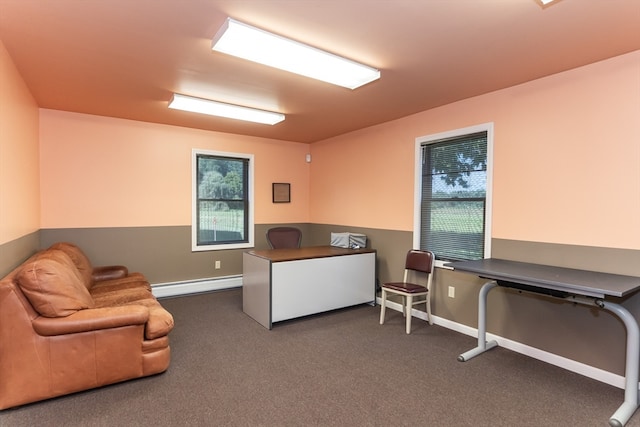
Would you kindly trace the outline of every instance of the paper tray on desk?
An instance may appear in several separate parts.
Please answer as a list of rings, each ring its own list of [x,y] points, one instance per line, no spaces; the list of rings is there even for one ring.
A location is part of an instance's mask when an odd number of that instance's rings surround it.
[[[367,236],[363,234],[346,232],[340,233],[335,233],[331,232],[331,246],[346,248],[365,248],[367,241]]]

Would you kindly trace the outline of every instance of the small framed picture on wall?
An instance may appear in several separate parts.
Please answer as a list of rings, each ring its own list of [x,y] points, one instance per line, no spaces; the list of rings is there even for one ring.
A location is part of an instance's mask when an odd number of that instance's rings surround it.
[[[272,186],[273,203],[290,203],[291,199],[290,198],[290,183],[273,183]]]

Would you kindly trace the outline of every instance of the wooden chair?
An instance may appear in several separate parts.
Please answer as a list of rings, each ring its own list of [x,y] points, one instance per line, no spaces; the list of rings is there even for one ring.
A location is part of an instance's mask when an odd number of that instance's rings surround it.
[[[301,230],[294,227],[275,227],[268,230],[266,234],[267,242],[272,249],[287,248],[299,248],[301,244],[302,234]]]
[[[430,295],[434,269],[434,262],[435,258],[433,253],[429,251],[411,250],[407,254],[405,263],[404,278],[402,282],[393,282],[383,284],[381,288],[382,292],[382,298],[380,318],[380,325],[384,324],[387,295],[388,293],[403,296],[403,314],[406,318],[406,333],[410,335],[411,329],[412,309],[413,305],[422,304],[426,304],[429,325],[433,324],[431,312]],[[426,286],[408,282],[408,275],[410,271],[426,273],[427,277],[427,281]],[[425,299],[414,301],[414,297],[419,297],[424,295]]]

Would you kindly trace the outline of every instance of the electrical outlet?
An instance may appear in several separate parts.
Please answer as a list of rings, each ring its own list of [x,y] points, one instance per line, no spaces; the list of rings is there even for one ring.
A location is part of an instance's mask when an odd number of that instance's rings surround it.
[[[215,269],[219,269],[221,268],[221,264],[220,260],[216,260],[215,263]]]
[[[449,286],[448,289],[448,296],[451,298],[455,298],[455,287],[453,286]]]

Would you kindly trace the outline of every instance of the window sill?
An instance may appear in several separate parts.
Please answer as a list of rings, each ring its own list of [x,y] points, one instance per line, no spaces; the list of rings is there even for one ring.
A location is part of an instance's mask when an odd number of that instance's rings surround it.
[[[453,270],[453,268],[449,266],[445,266],[445,264],[449,263],[450,261],[435,260],[435,267],[438,268],[448,270]]]

